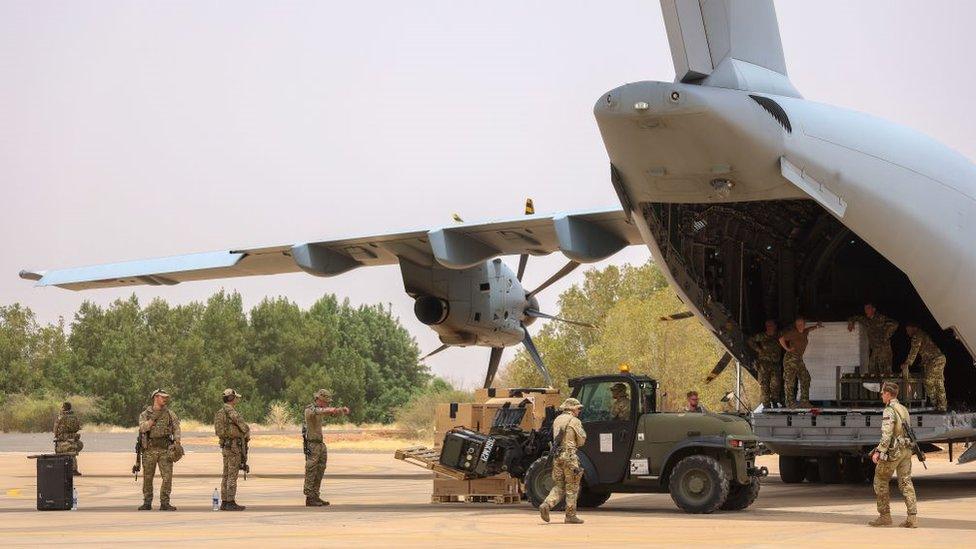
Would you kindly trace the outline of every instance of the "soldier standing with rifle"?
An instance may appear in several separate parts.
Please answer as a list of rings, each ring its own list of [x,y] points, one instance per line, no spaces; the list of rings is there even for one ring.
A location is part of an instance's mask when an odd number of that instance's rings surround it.
[[[81,428],[80,418],[73,413],[71,402],[64,402],[54,424],[54,430],[55,453],[64,454],[72,454],[72,467],[74,476],[81,476],[77,464],[77,456],[83,448],[79,432]]]
[[[568,398],[559,407],[564,412],[553,421],[554,444],[550,456],[554,455],[552,474],[553,486],[545,500],[539,508],[540,515],[545,522],[549,522],[551,509],[559,504],[565,495],[566,502],[565,524],[581,524],[585,522],[576,515],[577,499],[582,475],[582,471],[576,451],[585,443],[586,433],[578,417],[583,407],[576,398]]]
[[[221,409],[216,413],[214,422],[215,432],[220,442],[223,460],[223,470],[221,488],[221,503],[220,510],[229,511],[242,511],[247,507],[236,504],[237,483],[239,471],[244,470],[246,475],[249,469],[246,461],[247,455],[247,446],[249,439],[249,426],[243,419],[236,409],[236,405],[242,396],[233,389],[224,390],[222,398],[224,403]]]
[[[320,493],[322,480],[327,464],[327,448],[325,444],[322,429],[322,420],[324,416],[349,415],[349,407],[334,408],[329,406],[332,398],[332,392],[327,389],[319,389],[314,395],[314,402],[305,408],[304,412],[303,437],[303,442],[306,458],[304,486],[303,490],[306,497],[306,506],[328,506],[329,502],[321,499]]]
[[[181,433],[178,417],[168,407],[170,395],[162,389],[156,389],[151,396],[152,404],[141,413],[138,420],[142,458],[144,503],[138,510],[152,510],[153,480],[157,466],[158,466],[162,479],[159,511],[175,511],[176,507],[169,504],[172,486],[173,463],[182,458]]]
[[[911,430],[908,409],[896,400],[899,389],[898,385],[892,382],[885,382],[882,387],[882,399],[886,406],[883,413],[881,429],[882,433],[880,442],[872,453],[872,460],[876,465],[875,475],[873,483],[877,501],[878,517],[868,523],[871,527],[891,526],[889,482],[892,476],[897,472],[899,488],[905,500],[908,516],[900,526],[907,528],[917,528],[917,518],[916,495],[911,476],[911,461],[913,454],[920,455],[920,461],[924,462],[924,455],[918,447]]]

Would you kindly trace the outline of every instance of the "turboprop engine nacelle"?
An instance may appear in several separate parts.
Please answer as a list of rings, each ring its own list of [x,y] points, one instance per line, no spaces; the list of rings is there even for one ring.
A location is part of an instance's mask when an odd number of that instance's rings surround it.
[[[412,266],[401,268],[407,292],[415,297],[414,311],[416,318],[436,332],[443,343],[451,345],[483,345],[495,347],[505,347],[521,343],[525,335],[524,326],[535,320],[525,314],[526,309],[539,307],[536,298],[526,296],[526,292],[513,271],[498,258],[471,268],[454,270],[436,266],[430,267]]]

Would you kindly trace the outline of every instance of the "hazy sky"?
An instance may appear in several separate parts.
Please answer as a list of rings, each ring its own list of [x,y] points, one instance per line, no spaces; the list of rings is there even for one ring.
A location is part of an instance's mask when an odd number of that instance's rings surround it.
[[[674,79],[658,1],[504,1],[212,2],[0,1],[0,236],[0,303],[20,302],[33,308],[44,322],[71,315],[85,298],[104,304],[132,293],[132,288],[76,293],[53,288],[37,289],[16,276],[20,268],[54,268],[246,246],[277,244],[447,224],[453,211],[470,221],[519,215],[526,195],[534,198],[539,213],[618,206],[608,180],[608,162],[590,108],[602,93],[627,81]],[[804,97],[869,112],[922,130],[972,158],[976,158],[972,23],[976,18],[976,3],[965,1],[852,1],[777,2],[789,75]],[[284,295],[305,306],[327,291],[360,303],[389,302],[426,352],[438,345],[435,335],[414,319],[396,268],[382,266],[325,280],[301,274],[135,289],[144,303],[157,295],[175,303],[204,298],[221,287],[240,291],[249,307],[268,295]],[[472,386],[483,380],[488,351],[478,348],[449,350],[429,362],[436,373]],[[565,261],[560,255],[529,262],[527,286],[542,281]],[[541,295],[543,308],[552,311],[557,293],[582,277],[577,273]],[[612,259],[614,263],[645,261],[649,253],[636,247]]]

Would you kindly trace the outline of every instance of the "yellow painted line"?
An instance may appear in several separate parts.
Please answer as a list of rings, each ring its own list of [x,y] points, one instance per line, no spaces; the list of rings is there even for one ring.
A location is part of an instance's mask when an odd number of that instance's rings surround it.
[[[21,495],[21,489],[9,489],[7,490],[6,491],[6,496],[11,497],[20,497]]]

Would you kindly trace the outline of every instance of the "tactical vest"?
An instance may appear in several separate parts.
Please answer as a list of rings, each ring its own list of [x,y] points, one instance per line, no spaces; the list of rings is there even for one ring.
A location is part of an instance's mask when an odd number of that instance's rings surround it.
[[[158,447],[168,447],[171,439],[174,433],[174,427],[173,416],[168,408],[164,408],[160,413],[158,418],[148,432],[148,437],[152,445]],[[155,413],[150,407],[149,412],[151,417]]]
[[[80,431],[81,425],[79,418],[71,412],[62,412],[57,419],[55,427],[55,438],[60,441],[78,440],[80,437],[77,432]]]
[[[216,413],[214,422],[215,428],[215,434],[221,439],[239,439],[244,438],[244,434],[240,427],[230,418],[231,410],[229,405],[225,405]]]

